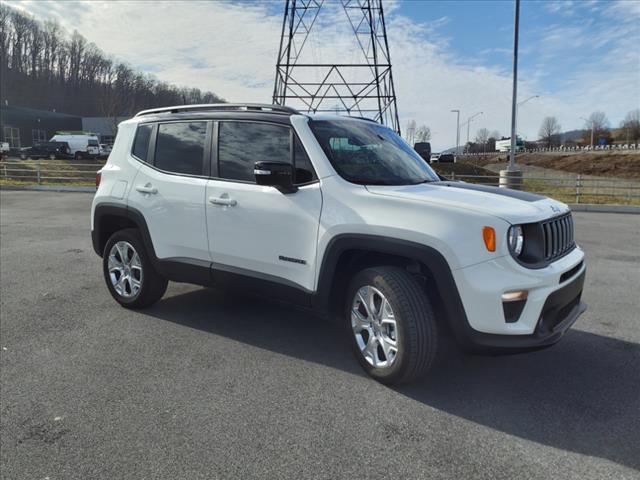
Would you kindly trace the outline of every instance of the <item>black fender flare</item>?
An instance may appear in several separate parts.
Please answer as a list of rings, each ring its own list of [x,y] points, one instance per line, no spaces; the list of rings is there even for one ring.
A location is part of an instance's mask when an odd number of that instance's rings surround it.
[[[344,252],[353,250],[392,255],[406,258],[421,264],[428,269],[433,278],[436,289],[444,307],[448,322],[455,336],[459,338],[464,335],[466,329],[470,328],[457,286],[448,263],[444,257],[439,251],[432,247],[414,242],[390,237],[362,234],[340,234],[331,239],[325,250],[319,272],[315,305],[320,311],[330,312],[331,293],[339,260]]]
[[[114,217],[120,217],[129,221],[135,224],[140,232],[146,249],[150,255],[154,264],[158,264],[158,259],[155,252],[147,224],[145,219],[141,212],[136,209],[124,205],[113,203],[103,203],[95,206],[92,236],[92,242],[94,250],[99,256],[103,255],[102,249],[103,245],[102,233],[101,230],[103,217],[107,216]]]

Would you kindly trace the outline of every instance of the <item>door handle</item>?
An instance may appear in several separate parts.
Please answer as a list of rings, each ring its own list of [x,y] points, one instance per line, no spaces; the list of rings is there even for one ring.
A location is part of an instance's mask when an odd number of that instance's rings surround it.
[[[149,182],[148,184],[147,184],[143,186],[139,185],[140,186],[136,186],[136,190],[141,193],[153,194],[157,194],[158,193],[158,189],[154,187],[153,188]]]
[[[209,202],[216,205],[231,206],[235,206],[237,205],[237,201],[233,199],[222,197],[209,197]]]

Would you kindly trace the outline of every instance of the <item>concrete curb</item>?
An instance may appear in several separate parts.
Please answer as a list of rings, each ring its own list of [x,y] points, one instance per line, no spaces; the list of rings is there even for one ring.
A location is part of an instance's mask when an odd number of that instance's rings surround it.
[[[569,204],[570,209],[575,212],[586,212],[609,213],[619,213],[640,214],[640,206],[632,205],[620,205],[598,204]]]
[[[40,185],[26,186],[4,185],[0,185],[0,190],[22,190],[37,191],[60,192],[92,193],[96,193],[96,187],[86,186],[46,186]]]

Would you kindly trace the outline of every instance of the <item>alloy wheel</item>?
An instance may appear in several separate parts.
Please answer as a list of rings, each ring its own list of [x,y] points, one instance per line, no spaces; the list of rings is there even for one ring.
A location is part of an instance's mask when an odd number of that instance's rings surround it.
[[[129,242],[123,241],[118,241],[111,248],[108,259],[108,268],[110,280],[115,291],[121,296],[125,298],[131,298],[137,295],[141,288],[143,277],[143,273],[142,264],[139,256],[135,249]]]
[[[372,286],[367,285],[360,288],[356,293],[352,302],[351,315],[351,324],[354,337],[362,355],[369,364],[375,368],[389,368],[395,361],[399,350],[397,324],[391,304],[379,290]]]

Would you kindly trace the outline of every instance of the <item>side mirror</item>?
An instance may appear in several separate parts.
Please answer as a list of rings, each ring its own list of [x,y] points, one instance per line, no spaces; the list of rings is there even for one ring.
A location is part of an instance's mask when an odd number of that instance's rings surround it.
[[[293,165],[283,162],[256,162],[254,165],[254,173],[256,184],[266,186],[273,186],[283,193],[293,193],[297,191],[297,187],[293,183]]]

